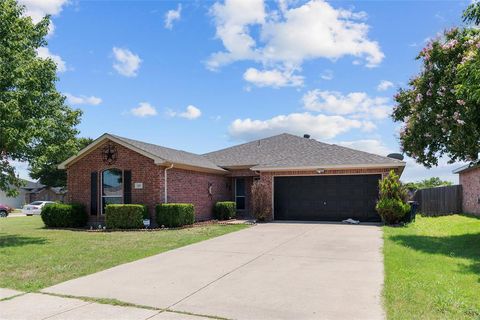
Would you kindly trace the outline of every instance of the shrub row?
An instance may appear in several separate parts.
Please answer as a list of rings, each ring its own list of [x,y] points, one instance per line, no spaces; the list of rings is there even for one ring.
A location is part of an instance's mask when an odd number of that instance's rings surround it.
[[[84,206],[79,204],[59,204],[51,204],[45,205],[42,209],[41,213],[41,217],[44,223],[48,227],[56,227],[69,228],[84,227],[89,219]]]
[[[139,229],[144,227],[143,221],[146,211],[148,215],[148,209],[146,206],[137,204],[112,204],[106,206],[105,215],[105,223],[107,229]]]
[[[195,221],[195,210],[192,204],[173,203],[171,204],[160,204],[156,206],[156,220],[158,225],[170,228],[180,227],[186,225],[192,225]]]
[[[217,202],[214,207],[213,214],[214,212],[214,218],[218,220],[226,220],[234,218],[236,214],[236,203],[231,201],[225,201],[221,202]]]
[[[106,206],[105,213],[105,223],[107,229],[138,229],[144,227],[143,220],[150,218],[147,206],[138,204],[112,204]],[[52,204],[44,207],[41,214],[43,220],[46,226],[51,227],[84,227],[89,219],[84,206],[77,204]],[[160,204],[155,207],[156,220],[158,225],[169,228],[174,228],[195,223],[195,210],[193,204],[179,203],[172,203],[170,204]],[[235,202],[226,201],[224,202],[217,202],[214,207],[214,215],[217,220],[226,220],[235,217]]]

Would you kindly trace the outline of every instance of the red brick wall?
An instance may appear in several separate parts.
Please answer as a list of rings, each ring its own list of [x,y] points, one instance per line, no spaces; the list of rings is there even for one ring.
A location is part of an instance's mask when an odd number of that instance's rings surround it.
[[[462,187],[462,206],[464,212],[473,214],[480,215],[480,168],[475,168],[459,174],[459,180]]]
[[[325,170],[325,172],[321,174],[315,171],[287,171],[265,172],[261,172],[260,177],[261,181],[265,182],[267,186],[269,186],[270,201],[272,204],[272,215],[273,213],[273,176],[295,176],[316,175],[320,176],[325,175],[336,175],[359,174],[382,174],[382,177],[386,176],[392,168],[366,168],[364,169],[331,169]]]
[[[112,165],[105,164],[102,159],[102,149],[106,142],[67,168],[67,186],[68,190],[67,201],[71,203],[81,203],[85,205],[90,214],[90,180],[91,172],[97,171],[100,181],[101,172],[106,169],[113,168],[117,168],[123,170],[131,170],[132,178],[132,203],[146,204],[149,208],[151,214],[153,214],[155,204],[160,203],[163,198],[163,173],[162,168],[154,164],[153,160],[120,145],[114,143],[118,151],[117,161]],[[102,222],[104,217],[99,215],[98,217],[94,216],[90,216],[90,222]],[[143,189],[134,189],[133,184],[136,182],[143,182]],[[99,197],[98,202],[100,208],[101,200]],[[98,188],[100,193],[100,184]]]
[[[218,201],[224,201],[231,200],[232,183],[230,178],[224,175],[219,174],[205,173],[187,170],[172,168],[167,173],[168,202],[171,203],[177,202],[182,203],[190,203],[194,204],[196,213],[196,219],[199,221],[211,219],[214,204]],[[209,183],[212,183],[212,196],[208,191]]]

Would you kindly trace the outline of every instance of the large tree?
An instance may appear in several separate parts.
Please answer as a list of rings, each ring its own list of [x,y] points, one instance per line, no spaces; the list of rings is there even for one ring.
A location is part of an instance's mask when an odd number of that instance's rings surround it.
[[[35,25],[29,17],[24,16],[24,7],[19,5],[13,0],[0,0],[0,189],[11,195],[15,194],[15,187],[21,186],[22,182],[16,174],[13,161],[27,161],[34,167],[39,167],[53,154],[59,154],[58,150],[75,150],[78,146],[76,125],[80,122],[81,111],[73,110],[65,104],[65,98],[56,89],[57,76],[55,63],[50,59],[38,58],[37,49],[47,44],[45,39],[50,21],[48,16]]]
[[[449,157],[451,163],[456,161],[479,162],[480,144],[480,31],[478,27],[480,22],[480,4],[476,3],[469,6],[464,13],[464,26],[447,30],[443,34],[428,42],[417,58],[422,62],[421,72],[410,80],[408,88],[403,88],[394,96],[397,103],[392,115],[393,119],[404,123],[400,133],[400,140],[403,150],[406,154],[427,167],[437,165],[439,157],[445,155]]]
[[[64,148],[63,146],[55,145],[50,146],[44,155],[40,156],[30,163],[30,176],[34,179],[38,179],[39,182],[44,185],[54,187],[66,187],[67,179],[66,171],[58,169],[58,165],[91,143],[94,140],[90,138],[77,138],[75,144],[68,148]]]

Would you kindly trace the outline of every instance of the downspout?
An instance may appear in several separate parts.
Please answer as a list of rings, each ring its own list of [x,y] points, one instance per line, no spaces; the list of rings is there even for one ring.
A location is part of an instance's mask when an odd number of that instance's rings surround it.
[[[169,170],[173,168],[174,164],[172,163],[170,166],[165,168],[164,171],[164,202],[165,204],[168,203],[168,199],[167,195],[168,191],[167,182],[167,170]]]

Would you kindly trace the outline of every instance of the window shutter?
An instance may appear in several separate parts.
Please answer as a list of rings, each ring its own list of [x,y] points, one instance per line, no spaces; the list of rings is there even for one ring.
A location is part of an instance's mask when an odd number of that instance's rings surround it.
[[[93,215],[97,215],[98,205],[98,173],[96,172],[91,172],[91,189],[90,214]]]
[[[124,203],[126,204],[130,204],[132,200],[131,199],[131,183],[132,185],[131,178],[131,171],[129,170],[125,170],[124,173]]]

